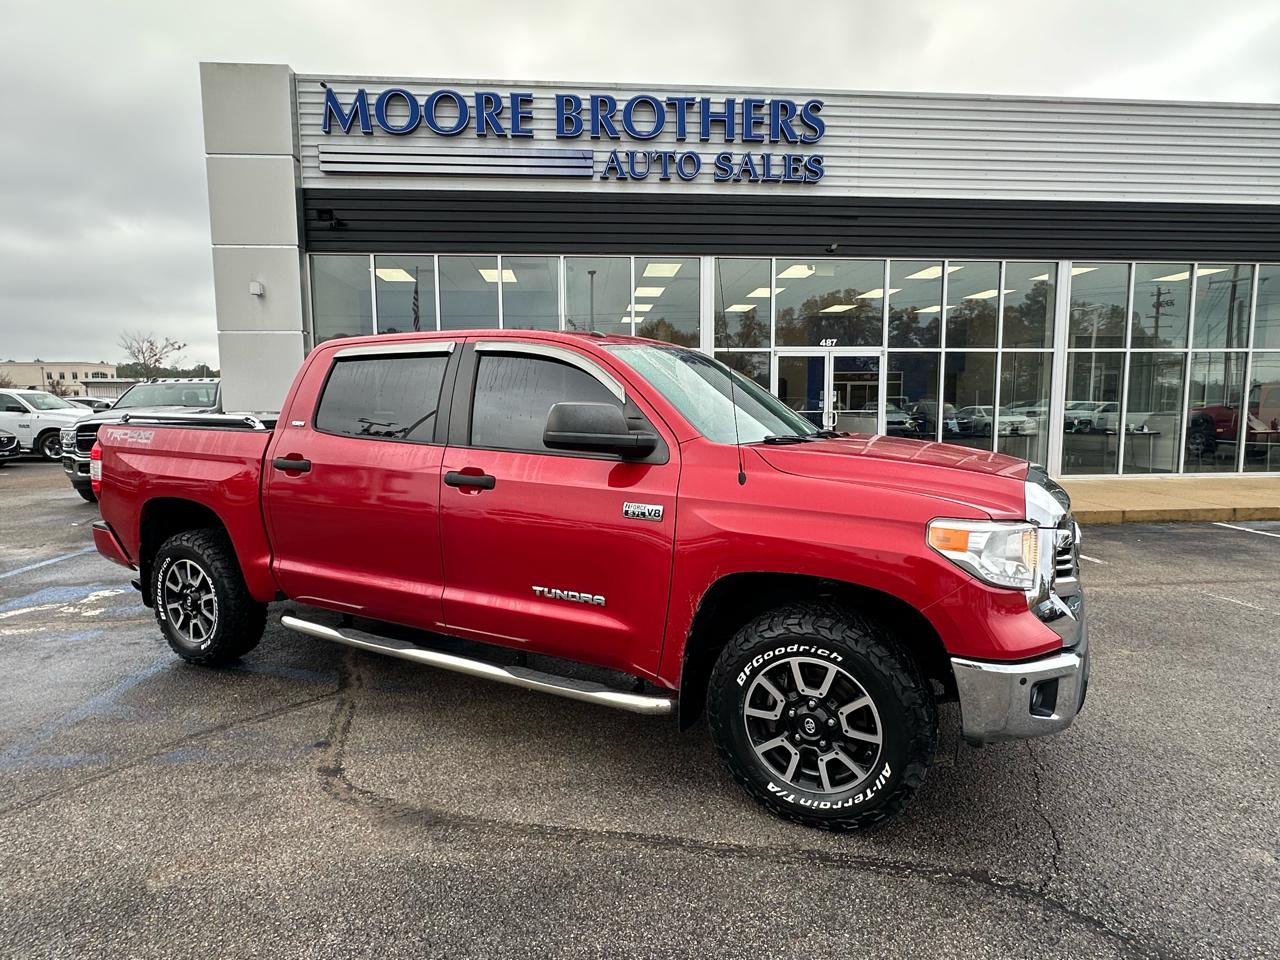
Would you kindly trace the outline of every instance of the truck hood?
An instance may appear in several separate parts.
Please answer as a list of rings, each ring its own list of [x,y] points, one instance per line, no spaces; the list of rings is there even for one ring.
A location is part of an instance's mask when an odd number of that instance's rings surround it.
[[[912,491],[938,500],[967,505],[998,519],[1025,519],[1026,497],[1024,486],[1029,466],[1028,461],[954,445],[883,436],[856,435],[851,437],[782,445],[757,444],[752,447],[765,462],[781,472],[816,479]]]

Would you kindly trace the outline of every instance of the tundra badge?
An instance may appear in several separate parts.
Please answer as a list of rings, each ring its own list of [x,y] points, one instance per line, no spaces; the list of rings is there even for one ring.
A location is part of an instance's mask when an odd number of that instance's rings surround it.
[[[638,503],[624,502],[623,507],[624,518],[646,520],[660,522],[663,517],[663,506]]]

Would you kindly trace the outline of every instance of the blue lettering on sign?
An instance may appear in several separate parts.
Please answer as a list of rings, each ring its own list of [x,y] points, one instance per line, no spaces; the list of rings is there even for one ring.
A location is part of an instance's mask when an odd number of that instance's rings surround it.
[[[586,98],[570,93],[554,93],[555,137],[647,141],[668,133],[678,144],[696,136],[701,143],[721,138],[725,144],[816,144],[825,134],[824,101],[814,98],[801,103],[787,98],[729,97],[718,100],[708,97],[636,94],[621,105],[611,94],[593,94]],[[350,134],[357,125],[363,134],[372,134],[375,125],[393,136],[408,136],[423,126],[438,136],[456,136],[471,127],[476,137],[535,138],[535,94],[526,92],[477,91],[468,96],[446,89],[434,91],[421,100],[405,88],[385,88],[371,103],[366,89],[358,89],[347,104],[326,85],[321,123],[322,132]],[[598,175],[601,180],[646,180],[653,171],[660,182],[693,181],[702,175],[704,159],[711,165],[711,181],[745,183],[816,183],[825,177],[825,158],[822,154],[722,151],[705,156],[693,150],[614,150],[609,151]],[[530,164],[530,176],[545,175],[546,165],[563,169],[563,175],[592,177],[592,151],[550,151],[542,165]]]

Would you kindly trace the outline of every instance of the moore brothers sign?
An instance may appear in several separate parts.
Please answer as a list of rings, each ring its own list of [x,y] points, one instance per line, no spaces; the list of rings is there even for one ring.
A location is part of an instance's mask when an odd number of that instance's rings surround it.
[[[546,131],[551,116],[535,117],[535,94],[480,91],[470,95],[443,88],[421,98],[400,86],[373,93],[362,88],[344,98],[326,85],[321,129],[327,140],[320,148],[320,170],[332,173],[413,173],[494,174],[548,177],[597,177],[601,180],[693,180],[707,177],[716,182],[815,183],[824,177],[823,155],[806,149],[824,136],[823,100],[798,101],[782,98],[727,97],[717,102],[708,97],[637,94],[622,102],[609,94],[553,94],[555,148],[520,145],[535,139],[535,125]],[[376,129],[396,137],[475,138],[473,149],[433,150],[428,144],[389,151],[328,139],[339,135],[374,134]],[[610,148],[598,168],[594,149],[572,149],[572,142],[585,138]],[[703,151],[682,148],[687,141],[724,146]],[[644,143],[660,138],[676,148],[646,149]],[[495,138],[502,138],[503,146],[495,150]]]

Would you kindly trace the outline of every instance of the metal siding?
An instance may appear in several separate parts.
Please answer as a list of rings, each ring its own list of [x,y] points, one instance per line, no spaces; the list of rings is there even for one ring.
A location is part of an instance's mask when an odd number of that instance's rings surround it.
[[[306,245],[310,252],[544,253],[825,256],[828,244],[837,243],[836,256],[1049,259],[1154,259],[1280,261],[1280,206],[1205,204],[1068,202],[811,198],[748,202],[702,196],[621,198],[546,192],[311,190],[304,190]],[[316,217],[318,209],[332,210],[337,229]]]
[[[1252,203],[1280,204],[1280,105],[1232,104],[776,90],[759,97],[821,98],[827,134],[814,145],[676,142],[671,120],[665,132],[649,142],[554,138],[554,93],[608,93],[622,101],[637,93],[743,98],[757,93],[749,89],[619,85],[298,76],[297,89],[304,187],[502,191],[532,187],[526,178],[425,173],[393,175],[324,173],[320,168],[320,144],[350,144],[378,150],[404,150],[409,144],[439,153],[475,154],[478,148],[495,156],[541,147],[593,149],[597,178],[610,148],[694,150],[703,156],[703,174],[693,181],[580,181],[549,178],[540,189],[597,195],[660,194],[732,196],[741,199],[782,196],[824,197]],[[434,89],[454,89],[472,99],[477,90],[533,93],[534,138],[475,138],[471,128],[454,137],[436,136],[423,127],[407,137],[378,133],[321,133],[325,80],[346,105],[360,86],[374,94],[393,86],[405,87],[422,99]],[[823,153],[827,174],[818,184],[712,182],[709,159],[721,150]]]

